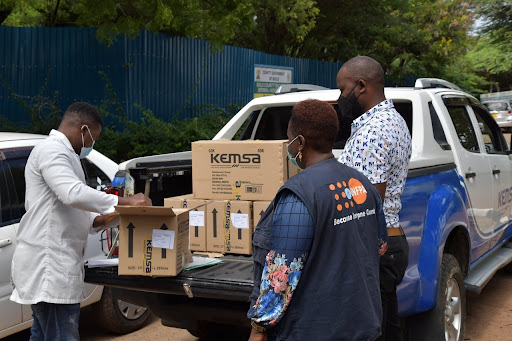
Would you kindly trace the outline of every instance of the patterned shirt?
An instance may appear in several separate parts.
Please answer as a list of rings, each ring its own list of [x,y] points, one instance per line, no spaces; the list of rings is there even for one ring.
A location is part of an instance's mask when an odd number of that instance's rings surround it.
[[[351,134],[338,161],[358,170],[374,184],[387,182],[385,197],[383,204],[387,227],[399,227],[399,212],[401,208],[400,197],[404,189],[408,168],[408,164],[411,154],[411,137],[406,122],[395,109],[392,100],[388,99],[380,103],[352,122]]]
[[[315,229],[313,219],[304,203],[291,191],[286,191],[280,198],[274,211],[271,233],[271,242],[272,248],[266,258],[266,263],[261,277],[260,294],[255,304],[248,312],[247,316],[261,326],[273,326],[279,321],[285,312],[291,300],[300,278],[308,255],[311,249]]]

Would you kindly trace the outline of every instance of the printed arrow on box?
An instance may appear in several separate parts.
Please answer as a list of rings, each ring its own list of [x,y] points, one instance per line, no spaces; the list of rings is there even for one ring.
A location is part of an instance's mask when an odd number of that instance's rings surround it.
[[[136,227],[130,222],[127,228],[129,232],[128,239],[128,256],[129,258],[133,258],[133,229]]]
[[[195,226],[195,237],[198,238],[199,236],[199,226]],[[198,211],[197,208],[193,210],[197,212]]]
[[[214,208],[212,212],[213,218],[213,237],[216,238],[217,236],[217,221],[216,219],[218,211]]]
[[[162,256],[161,254],[162,259],[165,259],[166,257],[166,249],[164,248],[162,248]],[[163,230],[168,230],[167,226],[164,224],[163,224],[160,229]]]
[[[241,240],[242,238],[242,230],[241,228],[237,228],[238,232],[238,239]],[[240,214],[242,213],[241,210],[237,210],[239,211],[236,213]]]

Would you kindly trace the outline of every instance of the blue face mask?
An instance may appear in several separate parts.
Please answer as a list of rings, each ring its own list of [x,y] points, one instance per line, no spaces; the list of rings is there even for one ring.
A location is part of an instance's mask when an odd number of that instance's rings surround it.
[[[91,146],[89,147],[85,147],[84,138],[83,132],[82,135],[82,143],[83,145],[81,149],[80,156],[79,154],[80,159],[85,159],[90,153],[93,149],[93,148],[95,141],[93,138],[91,133],[87,125],[85,125],[80,128],[82,128],[85,126],[87,129],[93,142]]]
[[[300,151],[295,155],[297,156],[293,157],[292,156],[289,151],[288,148],[298,137],[298,136],[291,141],[287,144],[287,148],[288,156],[292,163],[294,165],[299,168],[301,168],[298,164],[296,159],[300,154],[301,153]]]

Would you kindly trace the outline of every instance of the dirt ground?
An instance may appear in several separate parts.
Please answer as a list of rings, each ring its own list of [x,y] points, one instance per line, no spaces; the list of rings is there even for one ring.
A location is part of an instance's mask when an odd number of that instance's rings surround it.
[[[465,340],[480,341],[512,341],[512,275],[501,270],[495,276],[483,290],[480,295],[468,298]]]
[[[467,306],[466,332],[464,340],[479,341],[512,341],[512,275],[500,270],[484,289],[480,295],[468,297]],[[144,328],[128,335],[119,336],[106,333],[95,327],[94,316],[90,310],[84,309],[82,313],[80,332],[82,341],[105,341],[109,340],[122,341],[141,341],[145,340],[164,341],[199,341],[185,330],[166,327],[161,324],[160,319],[152,317]],[[25,331],[3,339],[7,341],[23,341],[28,340],[30,333]]]

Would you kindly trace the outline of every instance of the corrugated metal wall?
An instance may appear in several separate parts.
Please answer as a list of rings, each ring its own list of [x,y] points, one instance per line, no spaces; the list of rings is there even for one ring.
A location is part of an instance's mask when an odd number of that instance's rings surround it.
[[[63,110],[74,101],[86,101],[99,106],[105,98],[105,79],[100,75],[101,71],[108,77],[122,106],[130,119],[137,119],[141,113],[134,105],[149,109],[159,118],[168,120],[172,117],[193,117],[203,112],[201,106],[212,105],[224,108],[231,104],[245,105],[253,97],[253,64],[260,64],[293,67],[293,83],[310,83],[334,88],[336,74],[342,63],[334,63],[272,55],[248,49],[224,46],[222,50],[212,52],[210,44],[204,41],[151,33],[143,31],[134,41],[121,36],[110,48],[97,42],[94,29],[68,28],[17,28],[0,26],[0,114],[17,123],[31,122],[27,111],[21,108],[15,96],[30,102],[44,88],[43,96],[53,98],[58,91],[58,105]]]

